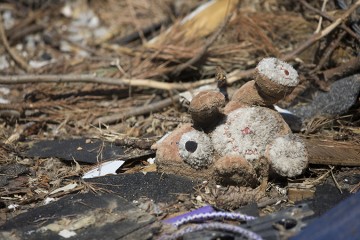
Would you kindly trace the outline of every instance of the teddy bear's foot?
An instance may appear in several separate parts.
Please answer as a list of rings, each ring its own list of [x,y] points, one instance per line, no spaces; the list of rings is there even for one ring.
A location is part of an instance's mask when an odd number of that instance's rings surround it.
[[[231,185],[255,187],[259,184],[256,173],[252,165],[248,161],[241,157],[236,155],[237,156],[228,155],[230,156],[225,156],[219,159],[215,164],[214,168],[215,177],[215,181],[223,185]]]
[[[287,177],[294,177],[301,174],[308,165],[308,153],[305,145],[302,140],[294,135],[291,134],[275,138],[272,142],[267,148],[266,152],[266,156],[270,163],[270,168],[276,173],[282,176]]]

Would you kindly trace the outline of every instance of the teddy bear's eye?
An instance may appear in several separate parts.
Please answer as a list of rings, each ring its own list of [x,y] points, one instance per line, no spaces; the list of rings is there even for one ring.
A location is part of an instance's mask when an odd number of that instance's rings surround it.
[[[185,144],[185,149],[189,152],[194,153],[196,150],[198,145],[197,142],[193,141],[189,140],[191,141],[187,141]]]
[[[179,154],[182,159],[193,168],[198,169],[209,165],[212,161],[213,149],[211,140],[205,133],[195,130],[191,131],[183,134],[180,139],[178,143]]]

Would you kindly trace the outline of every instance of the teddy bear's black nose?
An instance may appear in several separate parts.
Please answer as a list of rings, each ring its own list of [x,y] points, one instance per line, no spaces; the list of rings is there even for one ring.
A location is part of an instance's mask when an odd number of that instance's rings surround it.
[[[196,150],[198,145],[197,142],[193,141],[189,140],[191,141],[187,141],[185,144],[185,149],[189,152],[194,153]]]

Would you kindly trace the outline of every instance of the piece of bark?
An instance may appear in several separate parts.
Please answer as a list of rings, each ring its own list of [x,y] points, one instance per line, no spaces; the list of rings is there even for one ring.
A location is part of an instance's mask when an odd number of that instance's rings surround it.
[[[311,185],[308,185],[300,183],[289,183],[288,187],[288,200],[295,202],[307,199],[311,199],[314,198],[315,192],[315,187]]]
[[[311,189],[293,188],[289,188],[288,191],[288,197],[289,201],[296,202],[303,200],[310,199],[314,198],[315,190]]]
[[[340,166],[360,166],[360,146],[355,144],[352,142],[340,142],[331,140],[311,139],[303,139],[306,145],[309,153],[309,164],[318,164]]]

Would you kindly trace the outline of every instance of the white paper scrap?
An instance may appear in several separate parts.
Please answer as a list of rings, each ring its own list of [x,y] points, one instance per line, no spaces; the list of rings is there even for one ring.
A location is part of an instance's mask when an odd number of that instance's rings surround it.
[[[82,178],[84,179],[97,177],[104,176],[110,174],[116,174],[116,170],[121,167],[124,163],[126,161],[118,160],[113,160],[115,161],[110,161],[103,163],[99,166],[91,170],[84,174]]]
[[[63,230],[62,230],[58,233],[61,237],[65,238],[69,238],[77,235],[76,232],[65,229]]]
[[[47,197],[45,200],[44,198],[43,205],[46,205],[56,200],[55,198]]]
[[[155,158],[148,158],[147,161],[149,164],[154,164],[155,162]]]
[[[280,113],[282,113],[294,115],[293,113],[285,109],[283,109],[276,105],[274,105],[275,110],[279,112]]]
[[[18,207],[20,206],[17,204],[10,204],[8,207],[8,209],[12,210],[16,210],[17,206]]]

